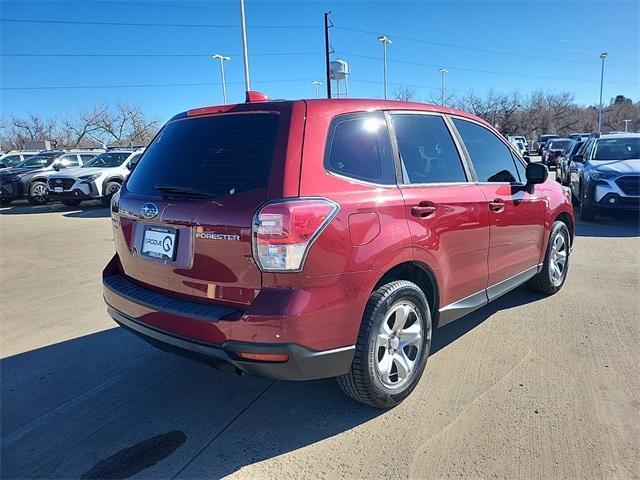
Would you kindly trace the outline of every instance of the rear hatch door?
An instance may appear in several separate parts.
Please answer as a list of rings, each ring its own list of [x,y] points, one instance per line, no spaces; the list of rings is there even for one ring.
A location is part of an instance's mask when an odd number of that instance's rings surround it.
[[[261,273],[252,256],[251,225],[256,209],[267,200],[282,193],[271,189],[272,184],[281,185],[290,123],[291,103],[265,104],[262,108],[240,106],[221,114],[186,116],[172,120],[163,129],[148,148],[129,177],[113,207],[116,246],[125,276],[141,284],[181,297],[203,302],[214,301],[236,305],[249,305],[258,293],[262,283]]]

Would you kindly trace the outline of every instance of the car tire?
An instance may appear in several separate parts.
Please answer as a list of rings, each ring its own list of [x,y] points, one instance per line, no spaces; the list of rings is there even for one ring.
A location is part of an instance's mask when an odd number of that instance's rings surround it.
[[[62,200],[61,203],[66,206],[71,207],[75,207],[81,204],[81,200]]]
[[[120,190],[121,186],[120,182],[111,181],[106,184],[104,188],[104,195],[101,199],[103,206],[108,207],[110,206],[112,196]]]
[[[27,199],[30,204],[34,205],[43,205],[47,203],[47,191],[46,186],[44,182],[37,181],[32,183],[29,187]]]
[[[1,198],[0,201],[0,205],[3,206],[7,206],[11,204],[13,200],[14,199],[6,198]]]
[[[582,188],[580,192],[579,205],[579,219],[583,221],[594,221],[596,214],[596,210],[593,208],[588,206],[587,203],[586,194]]]
[[[356,352],[349,372],[337,378],[338,384],[347,395],[358,402],[377,408],[384,409],[392,408],[400,403],[413,391],[423,374],[431,345],[432,319],[427,299],[423,291],[413,282],[398,280],[386,284],[377,289],[370,297],[365,309],[356,345]]]
[[[571,239],[568,227],[564,222],[556,221],[552,226],[551,232],[547,246],[544,262],[541,271],[528,281],[527,285],[531,290],[548,295],[552,295],[558,292],[562,287],[566,279],[569,266],[570,248]]]

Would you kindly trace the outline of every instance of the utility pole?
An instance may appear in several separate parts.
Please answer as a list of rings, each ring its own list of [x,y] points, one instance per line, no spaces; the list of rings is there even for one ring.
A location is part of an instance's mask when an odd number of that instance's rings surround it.
[[[603,94],[603,88],[604,68],[604,64],[608,54],[605,52],[601,52],[600,58],[602,61],[601,73],[600,92],[599,114],[598,117],[598,133],[600,134],[602,130],[603,108],[603,102],[602,98]]]
[[[250,86],[249,73],[249,68],[247,48],[246,27],[245,15],[244,0],[240,0],[241,27],[242,35],[242,41],[244,64],[244,71],[245,89],[247,92],[251,90]]]
[[[387,46],[393,43],[387,36],[383,35],[378,37],[378,41],[379,41],[383,44],[383,48],[384,78],[384,99],[386,100],[388,97],[388,86],[387,63]]]
[[[329,55],[330,55],[329,29],[330,27],[329,22],[330,24],[329,15],[332,13],[329,11],[324,14],[324,22],[325,44],[325,53],[326,75],[327,98],[331,99],[331,80],[330,59]]]
[[[217,53],[211,56],[212,59],[219,59],[220,61],[221,77],[223,94],[223,98],[224,104],[227,104],[227,95],[225,78],[224,67],[224,62],[230,60],[230,56],[225,56]]]
[[[628,124],[633,120],[628,119],[627,120],[623,120],[623,121],[625,125],[625,132],[628,132]]]
[[[317,80],[313,80],[312,82],[311,80],[311,84],[315,86],[315,98],[318,99],[319,97],[319,86],[323,83]]]
[[[439,71],[441,74],[441,105],[444,106],[445,100],[445,75],[449,73],[448,72],[445,67],[442,67]]]

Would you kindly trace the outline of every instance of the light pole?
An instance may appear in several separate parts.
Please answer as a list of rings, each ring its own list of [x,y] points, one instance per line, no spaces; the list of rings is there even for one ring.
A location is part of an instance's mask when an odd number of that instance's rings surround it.
[[[600,92],[599,112],[598,119],[598,133],[601,133],[602,126],[603,108],[603,102],[602,98],[603,94],[603,89],[604,67],[605,60],[607,57],[607,53],[602,51],[600,58],[602,61],[601,73]]]
[[[247,92],[251,90],[250,86],[249,73],[249,68],[247,48],[246,26],[245,15],[244,0],[240,0],[241,25],[242,37],[243,56],[244,62],[244,71],[245,89]]]
[[[384,52],[383,56],[384,64],[384,99],[387,99],[388,94],[387,63],[387,46],[393,43],[387,36],[383,35],[378,37],[378,41],[380,41],[383,45]]]
[[[323,83],[317,80],[313,80],[312,82],[311,80],[311,84],[315,86],[315,97],[316,99],[319,98],[319,88],[321,84]]]
[[[627,120],[623,120],[623,121],[625,125],[625,132],[628,132],[628,124],[633,120],[628,119]]]
[[[445,75],[448,74],[448,69],[447,71],[445,67],[442,67],[439,71],[441,74],[441,105],[444,106],[445,100]]]
[[[225,78],[224,67],[224,62],[232,59],[228,56],[225,56],[217,53],[211,56],[212,59],[219,59],[220,61],[221,76],[223,96],[223,100],[224,104],[227,104],[227,95]]]

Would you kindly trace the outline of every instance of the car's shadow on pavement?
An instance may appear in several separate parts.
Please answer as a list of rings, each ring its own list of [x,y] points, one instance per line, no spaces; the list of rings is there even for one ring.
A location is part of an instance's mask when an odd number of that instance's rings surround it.
[[[42,205],[32,205],[27,202],[19,202],[6,206],[0,207],[0,216],[5,215],[27,215],[38,214],[63,213],[63,216],[69,218],[106,218],[110,216],[110,211],[99,202],[95,201],[89,201],[73,207],[66,206],[60,203],[50,203]]]
[[[614,214],[598,213],[595,220],[589,222],[577,220],[576,225],[576,236],[589,237],[635,237],[640,236],[640,214],[637,212],[617,212]]]
[[[126,478],[135,474],[152,478],[180,476],[218,478],[232,473],[247,465],[285,454],[347,431],[386,413],[356,403],[345,397],[332,379],[304,382],[280,382],[239,376],[158,351],[120,328],[114,328],[9,357],[0,361],[2,380],[0,387],[2,438],[1,464],[4,478]],[[497,311],[538,300],[541,296],[520,288],[477,311],[439,329],[434,334],[432,350],[433,356],[479,325]]]
[[[545,295],[533,292],[523,285],[489,303],[483,307],[452,322],[442,326],[436,329],[433,334],[431,350],[431,355],[435,355],[439,351],[443,349],[484,322],[498,311],[512,308],[545,299]]]

